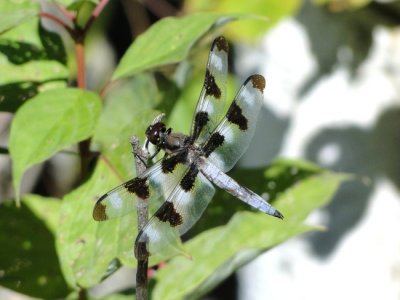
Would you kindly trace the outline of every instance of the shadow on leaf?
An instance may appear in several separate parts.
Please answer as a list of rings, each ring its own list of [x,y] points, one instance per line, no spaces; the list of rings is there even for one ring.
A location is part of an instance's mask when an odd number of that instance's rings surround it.
[[[63,78],[54,78],[54,79],[43,81],[26,81],[14,82],[2,85],[0,85],[0,111],[12,112],[16,112],[17,109],[29,99],[37,95],[41,86],[49,82],[67,80]]]
[[[36,217],[32,211],[23,204],[20,209],[16,208],[15,203],[2,204],[0,211],[0,227],[2,232],[7,234],[2,234],[0,238],[1,247],[0,258],[1,271],[0,284],[3,286],[21,293],[35,297],[51,299],[64,297],[69,292],[65,281],[62,275],[55,248],[55,243],[53,235],[41,220]]]

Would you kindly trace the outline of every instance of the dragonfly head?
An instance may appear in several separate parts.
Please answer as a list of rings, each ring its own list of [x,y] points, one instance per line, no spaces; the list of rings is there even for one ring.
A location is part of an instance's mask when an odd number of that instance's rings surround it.
[[[148,141],[156,146],[160,147],[162,148],[166,138],[171,132],[171,128],[167,129],[164,123],[160,122],[156,122],[158,123],[151,124],[146,130],[146,136]]]

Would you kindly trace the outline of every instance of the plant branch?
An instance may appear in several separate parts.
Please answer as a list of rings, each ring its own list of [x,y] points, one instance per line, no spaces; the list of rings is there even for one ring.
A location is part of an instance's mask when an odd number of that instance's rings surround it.
[[[115,81],[109,80],[103,87],[99,94],[101,98],[105,98],[104,97],[108,90],[114,82]]]
[[[136,279],[136,300],[146,300],[148,297],[148,293],[147,289],[148,281],[147,273],[148,269],[148,256],[144,257],[138,258],[137,264]],[[136,174],[138,177],[146,170],[146,166],[144,162],[148,160],[148,154],[140,146],[139,139],[134,135],[131,140],[131,144],[135,160]],[[148,222],[148,204],[147,200],[138,197],[137,213],[138,223],[138,234]],[[142,246],[140,242],[139,244],[134,247],[147,247],[144,242]]]
[[[78,41],[75,41],[76,64],[77,62],[77,82],[78,88],[83,89],[87,88],[86,87],[85,72],[85,49],[83,41],[77,40]]]
[[[79,32],[75,32],[74,38],[75,44],[75,48],[77,68],[77,85],[79,89],[86,89],[86,85],[85,52],[84,41],[85,35]],[[88,173],[88,169],[91,156],[90,147],[91,139],[89,138],[80,142],[79,143],[79,148],[81,171],[81,182],[87,177]]]
[[[39,17],[46,18],[53,21],[62,27],[68,32],[71,37],[72,35],[73,37],[74,33],[73,29],[69,26],[61,19],[56,16],[46,12],[40,12],[38,15]]]
[[[95,8],[92,13],[84,28],[83,29],[84,34],[86,34],[91,27],[93,23],[99,16],[104,9],[107,4],[108,4],[109,0],[100,0],[100,1]]]

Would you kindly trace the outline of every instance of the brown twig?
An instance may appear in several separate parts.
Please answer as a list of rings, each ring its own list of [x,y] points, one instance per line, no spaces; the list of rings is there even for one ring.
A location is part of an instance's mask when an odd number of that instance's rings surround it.
[[[146,300],[148,297],[148,293],[147,289],[148,281],[147,273],[148,269],[148,257],[141,257],[143,258],[138,258],[136,276],[136,299],[141,300]],[[134,154],[136,171],[136,175],[139,176],[144,173],[147,167],[144,162],[148,160],[148,153],[143,150],[140,146],[139,139],[134,135],[131,140],[132,149]],[[148,205],[147,201],[138,197],[137,215],[138,229],[138,234],[148,222]],[[146,247],[145,243],[144,245],[135,245],[138,247]]]

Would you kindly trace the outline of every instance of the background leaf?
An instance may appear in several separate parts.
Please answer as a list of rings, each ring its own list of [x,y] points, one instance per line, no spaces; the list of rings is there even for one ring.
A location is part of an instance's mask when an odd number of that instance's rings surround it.
[[[44,92],[36,96],[22,106],[17,112],[11,126],[9,146],[10,153],[13,160],[13,182],[17,195],[23,173],[31,166],[47,159],[63,148],[76,143],[89,137],[93,133],[101,108],[101,102],[99,98],[96,94],[86,91],[70,88],[64,89],[56,89]]]
[[[325,170],[313,164],[304,161],[279,159],[266,168],[247,169],[237,168],[230,172],[229,175],[242,185],[247,187],[265,198],[274,205],[280,195],[291,188],[296,184],[312,176],[325,172]],[[237,211],[249,211],[249,206],[242,202],[238,201],[229,194],[221,189],[217,189],[216,195],[206,211],[203,216],[190,232],[190,238],[208,229],[218,226],[225,225]]]
[[[0,104],[0,111],[10,112],[14,112],[28,99],[33,97],[38,94],[39,90],[40,82],[30,81],[23,81],[19,82],[15,82],[7,84],[0,85],[0,95],[1,99]]]
[[[68,293],[68,288],[61,272],[55,249],[55,240],[54,236],[55,226],[55,222],[58,218],[60,203],[58,199],[45,198],[39,196],[29,195],[23,199],[21,207],[17,208],[13,202],[3,203],[0,210],[0,229],[3,234],[0,235],[0,242],[1,246],[0,257],[0,264],[2,273],[0,277],[0,285],[27,295],[44,299],[64,298]]]
[[[188,13],[203,11],[225,14],[234,14],[238,13],[262,17],[267,17],[263,19],[250,18],[227,26],[224,34],[232,39],[237,39],[248,40],[260,35],[270,28],[271,28],[282,18],[286,16],[291,15],[297,10],[301,3],[301,0],[273,1],[247,0],[248,1],[237,0],[205,1],[187,0],[185,3],[185,11],[190,12]]]
[[[185,246],[192,255],[192,260],[188,260],[182,257],[176,257],[169,262],[166,267],[159,270],[156,276],[157,284],[154,290],[153,299],[168,299],[197,298],[209,291],[241,266],[250,261],[266,250],[296,235],[312,230],[313,228],[302,223],[312,210],[325,205],[334,194],[342,181],[349,179],[347,175],[325,172],[319,175],[314,175],[298,183],[277,198],[275,205],[286,217],[283,221],[258,213],[243,212],[237,213],[227,225],[205,231],[186,243]],[[225,249],[219,252],[218,249]],[[175,276],[170,276],[171,272]]]
[[[90,180],[63,198],[61,210],[60,222],[57,233],[57,250],[64,275],[70,287],[89,287],[98,283],[104,275],[111,261],[116,258],[125,265],[135,266],[136,262],[133,253],[133,244],[137,234],[136,215],[133,213],[124,217],[104,222],[95,222],[92,217],[92,211],[96,200],[107,191],[121,183],[118,177],[101,158]]]
[[[106,101],[93,137],[93,142],[99,146],[102,154],[112,165],[121,177],[125,179],[134,175],[134,164],[130,142],[132,135],[136,135],[143,141],[145,130],[150,123],[157,114],[154,108],[160,101],[160,95],[157,89],[156,83],[152,75],[144,75],[136,76],[128,80],[116,82],[106,94]]]
[[[0,2],[0,34],[9,29],[15,26],[22,24],[24,20],[26,20],[38,13],[40,8],[38,1],[24,0],[17,1],[9,0],[4,0]]]
[[[65,65],[67,64],[67,55],[64,47],[63,42],[59,34],[49,31],[43,26],[41,22],[39,22],[39,27],[38,31],[44,50],[45,54],[45,58],[49,60],[56,60]]]
[[[0,111],[4,111],[15,112],[23,102],[37,94],[38,90],[43,91],[54,88],[65,87],[68,76],[68,70],[66,66],[61,63],[65,63],[65,50],[60,38],[57,34],[48,32],[39,27],[39,18],[28,18],[22,23],[18,22],[15,27],[8,30],[0,36],[0,67],[1,71],[0,82]],[[33,12],[29,17],[35,17],[39,11],[39,4],[37,1],[25,0],[17,1],[5,0],[0,2],[0,30],[1,28],[1,23],[8,18],[15,19],[14,21],[18,21],[18,17],[13,14],[20,14],[24,15],[27,12]],[[17,90],[12,90],[15,86]]]
[[[138,37],[126,52],[122,58],[113,75],[113,80],[119,79],[125,77],[157,67],[178,62],[184,59],[195,42],[213,26],[217,23],[223,21],[234,20],[234,17],[229,17],[217,14],[196,14],[179,18],[169,17],[159,21]]]

